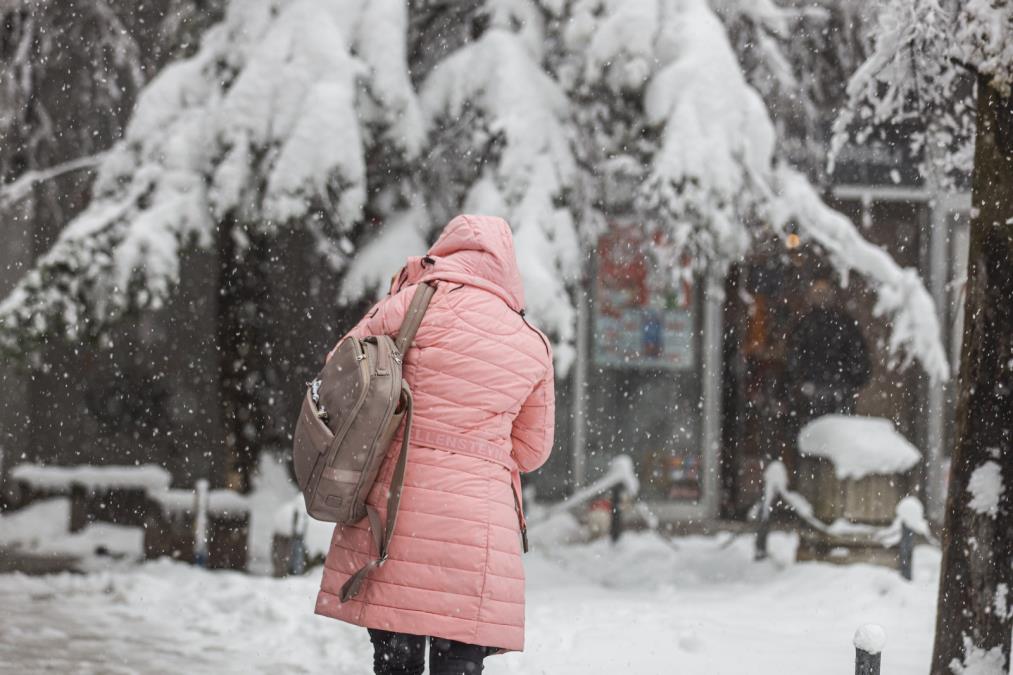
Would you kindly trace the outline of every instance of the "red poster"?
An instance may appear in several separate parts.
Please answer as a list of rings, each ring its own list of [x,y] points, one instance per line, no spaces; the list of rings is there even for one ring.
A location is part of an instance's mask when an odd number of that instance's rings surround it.
[[[599,366],[687,370],[696,364],[695,316],[695,296],[687,269],[681,262],[656,261],[645,250],[643,233],[639,226],[615,225],[598,240],[594,322],[595,363]]]

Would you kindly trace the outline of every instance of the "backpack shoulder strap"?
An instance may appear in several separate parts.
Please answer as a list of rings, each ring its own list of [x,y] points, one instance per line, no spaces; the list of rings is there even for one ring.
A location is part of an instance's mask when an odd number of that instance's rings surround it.
[[[403,355],[412,343],[436,288],[434,284],[427,282],[419,284],[398,332],[395,342],[399,353]]]

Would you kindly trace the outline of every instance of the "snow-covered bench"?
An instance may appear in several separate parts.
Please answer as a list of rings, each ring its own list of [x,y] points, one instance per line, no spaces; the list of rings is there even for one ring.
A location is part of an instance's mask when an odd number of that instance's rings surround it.
[[[144,523],[148,492],[167,489],[172,479],[167,470],[155,465],[123,466],[49,466],[34,464],[21,464],[11,470],[8,478],[18,485],[21,507],[40,498],[67,495],[71,501],[69,528],[71,532],[79,531],[91,522],[100,521],[121,525],[140,526]]]
[[[798,491],[811,505],[813,518],[833,526],[828,531],[807,527],[802,529],[798,555],[799,560],[815,559],[837,562],[870,562],[894,566],[896,562],[896,551],[886,548],[869,533],[878,528],[889,525],[896,520],[898,504],[916,488],[913,471],[921,460],[921,454],[886,418],[828,415],[810,422],[800,432],[798,442],[800,457],[798,476]]]
[[[150,559],[166,556],[191,562],[195,558],[196,496],[194,489],[164,489],[148,493],[149,506],[144,524],[144,542],[145,558]],[[218,489],[207,492],[207,564],[208,568],[245,570],[248,562],[248,540],[250,521],[250,505],[245,497],[231,490]]]

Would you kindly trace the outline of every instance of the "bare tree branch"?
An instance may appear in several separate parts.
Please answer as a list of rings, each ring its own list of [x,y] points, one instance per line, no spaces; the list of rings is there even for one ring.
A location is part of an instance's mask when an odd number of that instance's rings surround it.
[[[0,211],[12,206],[28,196],[35,185],[52,179],[68,173],[96,166],[105,156],[107,152],[101,152],[89,156],[75,159],[44,169],[27,171],[10,183],[0,186]]]

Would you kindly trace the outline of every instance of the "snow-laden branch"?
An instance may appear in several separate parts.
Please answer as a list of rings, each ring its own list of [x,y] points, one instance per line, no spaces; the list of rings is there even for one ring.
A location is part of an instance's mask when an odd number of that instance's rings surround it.
[[[987,76],[987,80],[1002,96],[1008,96],[1013,86],[1013,3],[1009,0],[878,0],[872,5],[878,16],[872,53],[847,83],[848,101],[835,122],[829,165],[832,171],[835,158],[849,141],[863,142],[880,126],[913,123],[906,131],[915,154],[921,154],[924,175],[945,182],[956,173],[969,173],[973,158],[974,132],[973,71]]]
[[[775,194],[767,205],[767,216],[771,225],[783,232],[788,224],[795,224],[803,235],[818,243],[828,254],[838,270],[845,274],[853,270],[862,275],[876,292],[878,299],[873,313],[888,320],[891,330],[889,348],[891,353],[903,357],[905,366],[913,359],[917,359],[932,378],[944,382],[949,376],[949,366],[945,351],[939,338],[940,328],[934,303],[916,270],[900,267],[884,249],[865,240],[850,220],[825,204],[805,177],[790,168],[782,166],[775,173]]]
[[[569,510],[605,493],[616,486],[622,486],[628,494],[634,496],[638,494],[640,485],[634,467],[632,459],[627,455],[618,455],[613,459],[607,472],[594,482],[579,489],[566,499],[545,509],[537,523],[533,523],[532,527],[549,520],[555,515]]]
[[[577,278],[579,249],[573,213],[559,204],[575,181],[576,167],[571,148],[572,132],[570,103],[559,84],[542,69],[520,35],[495,26],[476,41],[460,49],[437,66],[422,85],[421,100],[433,131],[468,113],[475,122],[465,133],[463,152],[488,159],[465,179],[462,211],[501,214],[514,228],[518,262],[524,279],[527,308],[534,320],[555,338],[556,368],[564,373],[572,359],[575,312],[566,286]],[[437,185],[436,190],[448,190],[446,185]]]
[[[691,252],[696,261],[722,266],[743,258],[753,241],[752,223],[766,223],[782,229],[790,222],[821,245],[845,279],[850,270],[865,276],[877,293],[876,313],[891,324],[890,350],[908,360],[917,359],[932,377],[946,380],[948,369],[933,301],[915,270],[901,269],[885,251],[865,240],[848,218],[826,206],[807,179],[775,159],[776,133],[760,96],[745,80],[721,23],[704,0],[683,0],[658,6],[654,13],[635,12],[626,6],[601,20],[603,34],[610,37],[645,32],[635,51],[616,39],[610,51],[594,40],[610,68],[642,77],[643,107],[648,122],[660,128],[659,146],[649,155],[650,169],[639,193],[641,207],[659,222],[676,245]],[[653,70],[642,69],[644,44],[653,45]],[[659,17],[656,24],[636,21],[648,14]],[[614,24],[622,18],[630,24],[622,30]]]
[[[418,151],[424,134],[404,55],[405,3],[389,0],[351,5],[325,0],[297,0],[279,5],[269,0],[230,2],[225,19],[206,33],[195,56],[169,65],[143,90],[123,138],[101,161],[90,205],[66,227],[55,244],[0,306],[0,351],[24,353],[53,332],[73,337],[101,332],[104,325],[127,310],[161,306],[179,282],[180,256],[191,247],[211,248],[217,238],[217,225],[230,213],[245,230],[232,230],[241,247],[244,235],[283,236],[286,224],[305,225],[332,266],[343,266],[352,247],[343,239],[361,219],[367,197],[365,157],[379,130],[394,151],[409,156]]]
[[[397,259],[424,238],[425,228],[466,209],[503,216],[513,225],[531,316],[554,337],[558,372],[574,358],[575,293],[583,257],[607,216],[629,208],[680,254],[689,253],[699,266],[722,268],[745,257],[758,229],[771,220],[781,227],[790,219],[827,249],[840,268],[868,275],[879,293],[879,312],[894,323],[893,349],[918,359],[937,377],[946,372],[930,302],[914,273],[899,269],[885,254],[864,242],[850,223],[824,206],[802,178],[775,164],[776,133],[759,94],[746,82],[722,23],[704,0],[576,0],[544,4],[555,17],[550,23],[532,2],[495,3],[483,34],[450,53],[429,72],[416,97],[406,62],[407,4],[396,0],[350,3],[333,0],[233,0],[223,21],[207,32],[196,55],[167,67],[145,88],[124,137],[102,161],[90,206],[76,218],[0,308],[0,350],[24,352],[53,333],[95,333],[125,311],[162,305],[178,283],[181,256],[189,248],[214,246],[222,222],[241,247],[248,237],[281,237],[293,227],[305,227],[330,266],[342,271],[355,253],[366,199],[391,229],[371,238],[342,295],[347,301],[382,284],[380,270],[366,270],[386,252]],[[379,199],[403,178],[367,169],[369,156],[418,169],[419,204]],[[606,185],[625,185],[620,195],[607,194]],[[415,233],[401,216],[420,220]]]

